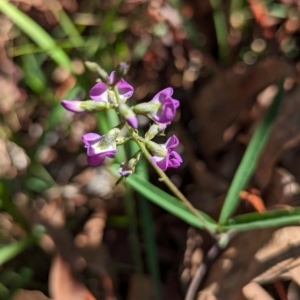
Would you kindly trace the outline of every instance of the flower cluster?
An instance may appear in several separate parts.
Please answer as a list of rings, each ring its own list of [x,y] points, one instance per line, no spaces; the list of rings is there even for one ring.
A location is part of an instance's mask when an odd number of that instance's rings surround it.
[[[121,119],[120,125],[110,130],[104,135],[100,135],[96,133],[88,133],[82,136],[83,142],[87,151],[87,158],[88,164],[95,166],[103,163],[106,157],[113,158],[117,151],[117,146],[122,145],[132,138],[137,141],[144,144],[146,149],[150,153],[152,162],[164,171],[168,168],[178,168],[182,162],[180,155],[175,150],[179,143],[178,138],[174,135],[169,138],[165,144],[158,144],[152,141],[155,136],[163,134],[164,130],[174,119],[176,112],[180,102],[172,97],[173,93],[173,88],[166,88],[159,92],[148,102],[138,104],[130,108],[126,102],[134,94],[134,88],[122,78],[128,67],[125,63],[121,63],[116,70],[112,72],[109,76],[97,65],[93,63],[87,63],[87,66],[98,72],[101,81],[92,87],[89,93],[90,99],[85,101],[69,100],[63,100],[61,103],[64,108],[74,113],[80,114],[89,112],[94,113],[105,110],[113,109],[117,112]],[[140,157],[140,151],[126,163],[122,163],[119,170],[121,176],[126,177],[133,173]],[[137,131],[138,125],[137,115],[143,115],[154,121],[147,132],[144,137],[139,136]],[[121,136],[121,127],[126,126],[132,136],[128,138]]]

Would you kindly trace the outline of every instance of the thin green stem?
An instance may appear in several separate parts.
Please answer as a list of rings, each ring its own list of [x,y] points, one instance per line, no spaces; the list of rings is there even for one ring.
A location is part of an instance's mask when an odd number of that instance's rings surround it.
[[[155,164],[153,162],[150,154],[143,143],[136,137],[137,135],[132,129],[129,125],[127,128],[130,132],[132,135],[133,139],[137,144],[141,150],[141,151],[145,157],[151,165],[155,170],[159,176],[161,181],[163,181],[165,184],[176,197],[182,202],[183,202],[186,207],[204,224],[204,226],[209,233],[213,236],[215,235],[213,231],[209,229],[207,225],[206,220],[200,215],[198,211],[187,199],[181,192],[172,182],[166,174]]]

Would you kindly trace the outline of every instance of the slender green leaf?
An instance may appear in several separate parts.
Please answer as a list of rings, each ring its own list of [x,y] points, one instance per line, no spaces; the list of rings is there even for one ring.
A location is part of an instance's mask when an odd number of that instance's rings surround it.
[[[277,115],[281,101],[283,97],[283,80],[281,80],[278,86],[278,92],[275,97],[272,104],[269,108],[267,112],[262,121],[256,130],[248,146],[240,164],[235,174],[228,192],[223,206],[221,212],[219,220],[219,224],[224,224],[229,217],[237,207],[239,200],[239,195],[240,191],[244,188],[250,179],[254,171],[261,153],[267,141],[272,129],[272,125]]]
[[[37,55],[29,54],[27,55],[22,57],[23,66],[22,70],[24,75],[24,79],[26,83],[34,92],[38,93],[38,94],[43,92],[47,86],[47,81],[46,77],[42,71],[40,65],[41,67],[41,64],[44,60],[44,58],[40,59],[41,58],[41,54]]]
[[[84,40],[81,36],[74,23],[66,13],[62,7],[61,6],[59,2],[54,1],[50,2],[50,7],[53,13],[56,17],[61,27],[65,33],[65,34],[71,38],[70,41],[72,43],[73,47],[80,47],[85,44]]]
[[[4,0],[0,0],[0,11],[6,15],[23,31],[41,48],[45,50],[56,63],[62,66],[71,71],[71,61],[67,55],[62,49],[58,47],[53,39],[44,29],[28,16],[25,14],[12,4]]]
[[[153,220],[151,207],[149,201],[144,197],[142,195],[138,195],[139,204],[141,217],[142,229],[145,242],[146,246],[146,256],[148,268],[149,269],[154,288],[155,299],[159,300],[162,299],[162,292],[159,268],[155,238],[155,234],[153,230],[155,225]],[[147,165],[144,157],[142,155],[137,165],[135,172],[142,178],[147,181],[149,181]],[[132,142],[130,145],[130,153],[132,157],[139,149],[136,143]],[[140,133],[142,136],[143,134],[141,131]]]
[[[210,3],[213,9],[213,17],[216,34],[216,36],[218,44],[219,52],[219,56],[221,60],[226,60],[229,54],[230,48],[229,49],[228,38],[228,31],[225,11],[224,10],[222,6],[222,1],[218,0],[210,0]]]
[[[230,230],[243,231],[260,228],[273,227],[280,227],[295,224],[299,225],[300,221],[300,207],[292,208],[279,210],[275,210],[262,213],[257,213],[259,212],[245,214],[232,218],[228,220],[227,224],[222,225],[222,230]]]
[[[131,174],[125,181],[131,186],[138,192],[145,197],[155,204],[159,206],[180,219],[193,226],[203,229],[203,223],[195,216],[176,198],[168,194],[152,184],[148,181],[135,174]],[[215,221],[203,212],[199,211],[199,212],[206,221],[206,225],[212,230],[216,230],[218,226]],[[117,175],[118,166],[112,167],[112,171]]]
[[[28,247],[34,244],[44,231],[44,228],[41,226],[37,226],[33,233],[24,239],[15,243],[3,246],[0,249],[0,265],[4,264],[4,263],[13,258],[17,255],[22,252]]]

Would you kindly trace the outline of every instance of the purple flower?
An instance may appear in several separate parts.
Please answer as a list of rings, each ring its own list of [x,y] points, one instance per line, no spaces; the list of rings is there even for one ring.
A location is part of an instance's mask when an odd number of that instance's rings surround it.
[[[95,133],[88,133],[82,136],[82,140],[85,145],[85,148],[87,148],[87,160],[89,165],[95,166],[101,164],[104,160],[106,156],[112,158],[114,158],[115,154],[117,151],[116,147],[116,143],[107,143],[106,138],[105,140],[105,135],[101,136]]]
[[[163,90],[156,94],[150,102],[151,103],[159,104],[158,109],[155,113],[151,113],[153,120],[161,124],[169,124],[174,119],[176,112],[176,110],[179,106],[180,105],[178,100],[172,98],[173,90],[172,88],[167,88]]]
[[[95,85],[90,91],[90,98],[96,101],[112,102],[110,99],[108,91],[109,91],[109,87],[106,83],[102,82],[100,82]],[[126,82],[123,78],[121,78],[116,85],[116,86],[118,90],[121,101],[124,102],[133,95],[134,90],[133,86],[132,86]],[[110,74],[109,79],[110,83],[114,82],[115,71],[114,71]]]
[[[178,146],[179,142],[178,138],[174,135],[169,138],[165,144],[161,145],[161,146],[165,148],[166,151],[166,155],[164,156],[152,155],[152,160],[158,167],[164,171],[168,168],[177,168],[181,165],[182,161],[182,159],[180,156],[174,149]]]
[[[145,115],[157,122],[155,123],[168,125],[175,118],[176,110],[179,106],[179,101],[172,98],[173,90],[172,88],[166,88],[155,95],[150,102],[142,103],[138,104],[132,108],[135,113]]]

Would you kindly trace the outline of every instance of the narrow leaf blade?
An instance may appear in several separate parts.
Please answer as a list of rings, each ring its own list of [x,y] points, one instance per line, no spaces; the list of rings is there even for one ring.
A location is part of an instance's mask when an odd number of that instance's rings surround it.
[[[203,229],[204,227],[202,222],[194,215],[176,198],[168,194],[152,184],[148,181],[135,174],[131,174],[125,181],[138,192],[146,198],[155,204],[159,206],[180,219],[193,226]],[[218,226],[215,221],[203,212],[199,211],[199,212],[206,221],[207,225],[211,230],[215,231]],[[117,175],[117,167],[115,165],[111,170]]]
[[[240,191],[244,188],[250,179],[254,171],[258,161],[260,155],[267,141],[272,129],[272,125],[277,115],[281,101],[283,97],[283,78],[278,85],[278,91],[272,103],[262,121],[256,130],[248,146],[240,164],[235,174],[228,192],[225,199],[224,204],[222,208],[219,220],[219,224],[224,224],[236,208],[238,204],[239,200],[239,195]]]
[[[65,52],[60,48],[56,44],[54,40],[42,27],[12,4],[4,0],[0,0],[0,11],[10,18],[16,25],[32,39],[36,44],[50,55],[50,56],[57,64],[62,66],[71,71],[71,62],[69,58]]]

